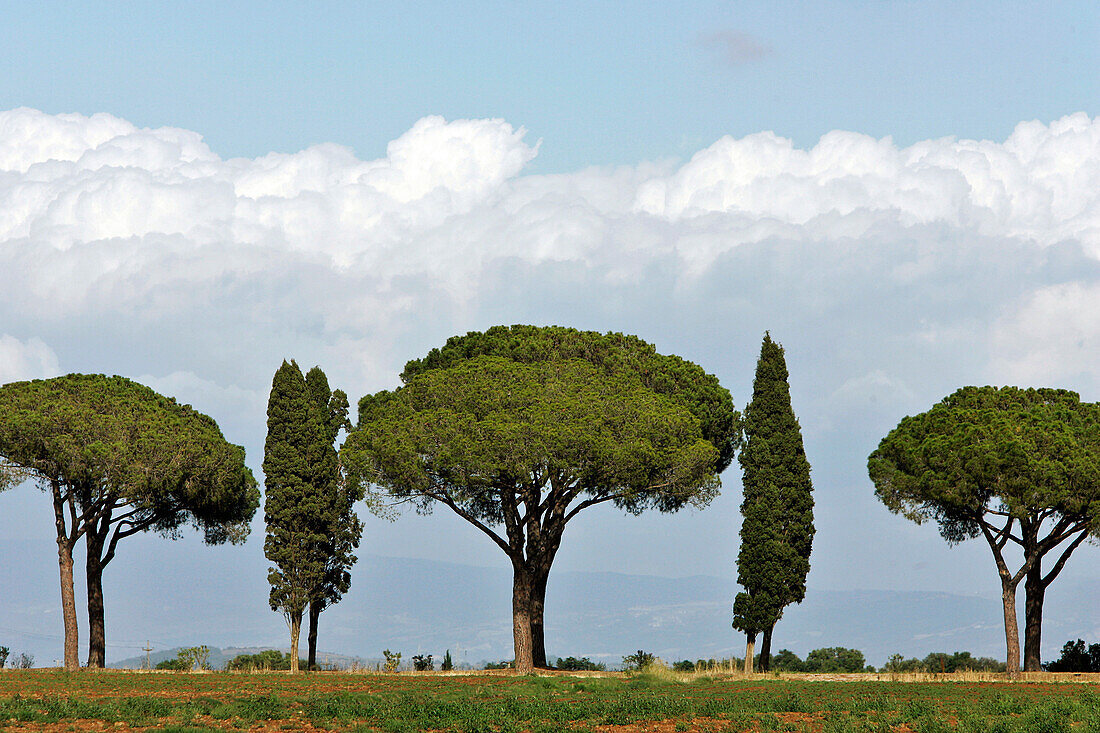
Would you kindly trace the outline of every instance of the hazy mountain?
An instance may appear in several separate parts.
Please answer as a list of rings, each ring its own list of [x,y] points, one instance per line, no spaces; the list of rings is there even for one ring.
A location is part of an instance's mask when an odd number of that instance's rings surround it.
[[[135,543],[134,551],[120,556],[106,571],[108,661],[142,659],[145,644],[163,652],[153,661],[174,656],[173,648],[205,644],[230,657],[250,649],[287,647],[286,624],[267,607],[266,560],[242,548],[193,549],[151,539]],[[511,658],[510,570],[366,555],[355,568],[352,594],[322,615],[319,647],[330,655],[375,660],[384,648],[402,652],[406,660],[416,653],[433,653],[438,661],[449,648],[457,664]],[[743,637],[730,629],[730,604],[737,587],[732,579],[702,576],[673,578],[606,573],[560,572],[551,576],[547,605],[547,645],[550,655],[587,656],[617,665],[623,655],[642,648],[666,659],[718,658],[743,653]],[[999,657],[1004,653],[999,600],[993,597],[915,591],[825,590],[811,588],[803,605],[791,607],[776,629],[775,648],[789,648],[801,655],[822,645],[861,648],[869,662],[879,665],[893,652],[920,657],[931,651],[969,650],[976,655]],[[61,628],[57,586],[56,550],[51,542],[0,542],[0,644],[35,654],[39,665],[49,664],[61,654]],[[1100,583],[1066,578],[1052,586],[1046,622],[1044,648],[1050,658],[1068,638],[1094,638],[1095,621],[1088,615]],[[147,561],[155,548],[157,563]]]

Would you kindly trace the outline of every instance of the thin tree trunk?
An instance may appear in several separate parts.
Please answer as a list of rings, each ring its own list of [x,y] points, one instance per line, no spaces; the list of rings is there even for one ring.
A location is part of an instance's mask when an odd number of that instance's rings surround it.
[[[1041,671],[1041,641],[1042,613],[1045,594],[1045,590],[1040,563],[1036,562],[1027,574],[1025,581],[1025,630],[1023,670],[1027,672]]]
[[[1006,637],[1006,671],[1009,675],[1014,677],[1019,675],[1020,667],[1020,649],[1018,623],[1016,613],[1015,586],[1002,579],[1002,596],[1004,620]]]
[[[78,626],[73,577],[73,558],[72,554],[76,538],[71,538],[66,530],[65,505],[58,483],[51,484],[57,536],[61,600],[62,604],[64,631],[64,666],[67,671],[80,671]]]
[[[545,646],[544,627],[544,617],[545,597],[548,577],[548,573],[540,573],[535,576],[532,584],[531,603],[531,621],[532,653],[533,665],[537,668],[548,668]]]
[[[288,614],[288,621],[290,629],[291,641],[290,658],[290,671],[293,675],[299,672],[299,639],[301,627],[302,615],[302,611],[300,610]]]
[[[309,605],[308,618],[309,623],[307,636],[308,652],[307,669],[313,672],[317,667],[316,661],[317,641],[317,630],[319,619],[322,609],[322,604],[317,601],[311,601]]]
[[[67,671],[76,671],[80,670],[78,626],[74,587],[72,547],[65,537],[57,537],[58,548],[61,594],[64,628],[64,666]]]
[[[746,634],[747,639],[746,648],[746,654],[744,664],[744,672],[750,675],[753,671],[753,665],[754,657],[756,632]]]
[[[105,667],[105,623],[102,579],[103,565],[101,561],[104,540],[93,528],[86,533],[86,545],[87,606],[89,623],[89,652],[87,666],[93,669],[101,669]]]
[[[774,624],[764,630],[760,654],[760,672],[767,673],[770,669],[770,653]]]
[[[534,671],[531,607],[532,583],[531,573],[518,562],[513,559],[513,634],[514,638],[515,668],[518,674],[529,674]]]

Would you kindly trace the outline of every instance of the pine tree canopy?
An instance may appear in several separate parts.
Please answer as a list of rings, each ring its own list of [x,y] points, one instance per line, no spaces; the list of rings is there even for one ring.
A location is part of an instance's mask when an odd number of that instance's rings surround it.
[[[57,378],[10,383],[0,388],[0,452],[10,477],[47,479],[74,490],[72,495],[83,514],[99,516],[97,507],[111,505],[117,528],[115,538],[148,529],[173,537],[182,525],[191,524],[204,532],[206,542],[243,541],[248,532],[248,521],[260,503],[256,481],[244,462],[244,449],[227,442],[213,419],[131,380],[116,376],[73,374]]]

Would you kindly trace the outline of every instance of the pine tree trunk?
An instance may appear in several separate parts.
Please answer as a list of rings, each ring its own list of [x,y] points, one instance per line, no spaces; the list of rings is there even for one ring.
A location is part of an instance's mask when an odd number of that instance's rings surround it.
[[[537,668],[548,668],[545,646],[544,629],[544,615],[545,597],[548,578],[548,573],[538,573],[533,580],[531,598],[531,620],[532,654],[533,666]]]
[[[320,615],[322,610],[321,604],[315,601],[311,601],[309,605],[308,618],[308,632],[307,637],[308,649],[307,668],[311,671],[317,669],[316,661],[317,641],[317,629]]]
[[[64,630],[64,666],[66,671],[80,671],[78,626],[73,577],[73,548],[76,538],[70,538],[66,530],[65,506],[59,485],[54,481],[51,485],[54,508],[59,567],[60,585]]]
[[[301,627],[302,615],[301,609],[297,611],[289,614],[288,613],[291,641],[290,658],[290,671],[293,675],[299,672],[299,639]]]
[[[1002,578],[1002,598],[1006,640],[1006,671],[1010,676],[1015,677],[1019,675],[1020,667],[1020,648],[1018,624],[1016,614],[1015,587]]]
[[[754,631],[753,633],[747,633],[746,654],[744,664],[744,672],[750,675],[753,671],[753,664],[755,649],[755,641],[756,635]]]
[[[531,607],[532,581],[530,572],[518,562],[513,561],[513,634],[514,638],[515,668],[518,674],[529,674],[534,671]]]
[[[57,537],[61,593],[64,628],[64,666],[67,671],[79,671],[80,667],[79,656],[79,644],[78,625],[74,591],[72,546],[65,537]]]
[[[1036,562],[1026,576],[1025,585],[1025,635],[1023,668],[1025,672],[1041,671],[1041,637],[1042,615],[1045,593],[1040,563]]]
[[[767,673],[770,669],[770,655],[772,636],[774,627],[774,623],[773,625],[764,630],[760,655],[760,672]]]
[[[86,547],[87,605],[89,624],[89,652],[87,666],[93,669],[101,669],[105,667],[105,624],[102,579],[103,566],[101,562],[104,539],[96,534],[93,527],[86,534]]]

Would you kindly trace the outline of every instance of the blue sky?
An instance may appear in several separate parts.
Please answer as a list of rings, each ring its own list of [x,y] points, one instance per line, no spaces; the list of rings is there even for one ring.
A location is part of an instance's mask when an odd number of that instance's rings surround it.
[[[629,164],[668,157],[684,158],[721,136],[772,130],[805,148],[830,129],[854,130],[878,137],[890,135],[901,145],[942,136],[1002,140],[1021,119],[1050,120],[1078,110],[1096,114],[1100,90],[1100,16],[1093,2],[655,2],[601,3],[569,2],[380,3],[6,3],[0,35],[0,108],[24,105],[54,113],[108,111],[143,127],[175,126],[198,131],[223,158],[293,151],[327,140],[351,146],[365,159],[382,155],[386,144],[428,113],[452,118],[502,117],[545,141],[532,171],[563,172],[594,164]]]
[[[503,323],[559,324],[632,333],[715,373],[743,408],[764,331],[784,345],[815,484],[817,533],[809,586],[999,593],[987,548],[973,542],[949,549],[935,531],[891,515],[874,499],[865,457],[898,421],[966,384],[1059,385],[1100,400],[1100,395],[1100,183],[1100,6],[1095,3],[469,3],[40,3],[0,4],[0,383],[77,371],[128,375],[211,414],[259,474],[271,376],[283,358],[321,367],[353,398],[395,385],[403,364],[459,333]],[[733,576],[741,475],[727,471],[722,495],[707,511],[632,518],[601,506],[570,526],[556,569]],[[390,523],[368,516],[363,552],[503,567],[506,558],[474,530],[443,512]],[[50,540],[50,508],[30,486],[0,496],[0,537]],[[262,521],[244,547],[207,550],[190,536],[171,548],[178,553],[243,553],[262,565]],[[159,537],[135,537],[123,543],[133,559],[168,550]],[[56,579],[42,584],[43,633],[54,633]],[[1095,577],[1096,549],[1083,547],[1064,573]],[[372,590],[359,588],[343,602],[358,603]],[[1081,637],[1100,641],[1100,624]]]

